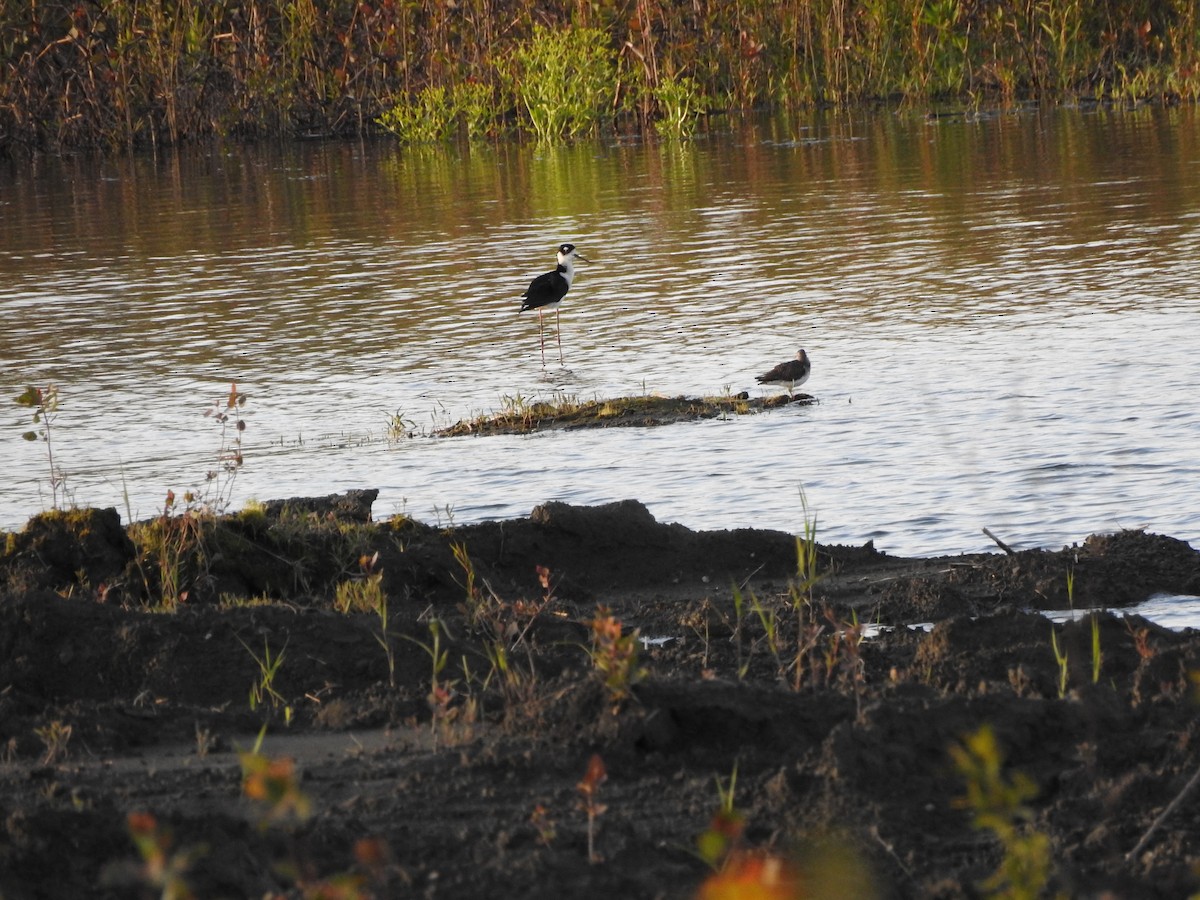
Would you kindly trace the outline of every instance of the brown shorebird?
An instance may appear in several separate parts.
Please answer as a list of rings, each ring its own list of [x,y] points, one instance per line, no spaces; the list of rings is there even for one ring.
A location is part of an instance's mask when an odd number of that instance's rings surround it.
[[[795,359],[779,364],[767,372],[756,377],[756,381],[761,384],[789,385],[789,397],[794,397],[795,388],[803,384],[809,378],[811,371],[811,363],[804,349],[800,349]]]
[[[574,245],[570,243],[561,243],[557,251],[557,265],[555,270],[536,277],[522,296],[523,302],[519,312],[534,310],[538,313],[542,361],[543,368],[545,364],[543,320],[542,314],[552,309],[556,312],[556,333],[558,337],[560,364],[563,364],[561,341],[561,334],[559,330],[558,307],[571,286],[574,276],[574,260],[588,261],[578,253]]]

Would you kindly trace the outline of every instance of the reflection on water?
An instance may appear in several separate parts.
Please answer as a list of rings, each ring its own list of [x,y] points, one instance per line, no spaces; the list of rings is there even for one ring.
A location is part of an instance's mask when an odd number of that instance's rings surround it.
[[[377,513],[467,521],[524,514],[546,498],[591,504],[636,496],[659,518],[698,527],[801,528],[800,486],[819,515],[820,538],[918,555],[994,549],[983,526],[1015,546],[1061,546],[1097,531],[1143,526],[1187,540],[1200,538],[1197,286],[1193,267],[1200,245],[1200,128],[1193,109],[1125,111],[1072,111],[930,121],[895,115],[780,121],[682,144],[588,143],[553,149],[519,146],[400,149],[389,143],[221,149],[155,160],[0,162],[0,392],[12,398],[28,383],[58,383],[62,399],[54,446],[77,501],[151,515],[167,492],[198,485],[216,453],[218,436],[202,412],[234,382],[249,395],[246,464],[234,501],[379,486]],[[731,421],[506,438],[384,441],[393,414],[421,430],[501,406],[502,398],[757,390],[752,377],[805,346],[814,361],[809,389],[822,404]],[[560,316],[566,365],[540,368],[536,317],[517,314],[520,293],[567,239],[588,256]],[[49,503],[44,446],[22,442],[26,411],[5,403],[0,436],[12,462],[0,503],[0,527],[15,527]]]

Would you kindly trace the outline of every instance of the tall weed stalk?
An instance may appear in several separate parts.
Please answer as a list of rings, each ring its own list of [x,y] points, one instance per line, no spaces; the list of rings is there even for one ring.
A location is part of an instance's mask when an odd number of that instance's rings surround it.
[[[57,385],[49,384],[44,387],[30,386],[21,394],[15,398],[15,403],[31,410],[31,421],[35,428],[22,433],[22,438],[27,441],[42,441],[45,445],[48,468],[48,477],[51,490],[53,508],[57,510],[66,499],[66,475],[55,462],[51,427],[57,413],[59,400]]]

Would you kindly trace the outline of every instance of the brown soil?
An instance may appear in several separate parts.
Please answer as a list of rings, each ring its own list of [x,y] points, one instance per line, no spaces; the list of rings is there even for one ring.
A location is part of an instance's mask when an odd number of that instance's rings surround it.
[[[752,530],[700,533],[657,522],[634,500],[590,509],[545,503],[527,519],[440,530],[407,520],[369,523],[371,491],[181,526],[158,525],[194,554],[178,563],[187,597],[172,613],[146,607],[171,575],[140,530],[123,528],[113,510],[42,515],[6,539],[0,611],[0,893],[4,898],[161,896],[173,861],[196,897],[332,896],[693,898],[711,871],[695,852],[736,766],[733,805],[744,817],[741,847],[792,860],[811,880],[847,879],[803,896],[976,897],[1005,854],[995,832],[974,826],[949,749],[987,724],[999,740],[1005,780],[1031,780],[1024,833],[1048,837],[1050,890],[1072,897],[1184,897],[1200,888],[1195,866],[1200,832],[1194,797],[1181,805],[1130,855],[1198,769],[1200,743],[1191,678],[1200,668],[1200,638],[1118,613],[1156,590],[1200,594],[1200,556],[1182,541],[1133,531],[1094,538],[1066,550],[902,560],[865,548],[821,546],[807,632],[811,647],[795,689],[797,544],[790,534]],[[644,673],[622,700],[606,687],[587,652],[598,605],[651,642],[639,654]],[[363,573],[355,559],[378,550],[396,667],[392,687],[376,614],[333,610],[336,584]],[[1076,607],[1107,607],[1095,617],[1102,664],[1093,683],[1093,620],[1052,628],[1067,659],[1064,697],[1048,621],[1035,610],[1066,607],[1069,570]],[[590,861],[580,784],[595,753],[605,765]],[[265,650],[283,659],[270,694],[253,710],[248,698]],[[430,704],[432,620],[447,654],[436,721]],[[898,626],[854,645],[853,619]],[[476,578],[473,605],[453,545],[467,548]],[[487,642],[506,649],[509,678],[488,664]],[[132,837],[138,835],[152,860],[161,839],[163,867],[144,863]],[[776,661],[763,625],[777,615]],[[267,782],[253,775],[254,760],[274,763]],[[550,569],[548,602],[536,567]],[[247,754],[266,723],[259,757]]]

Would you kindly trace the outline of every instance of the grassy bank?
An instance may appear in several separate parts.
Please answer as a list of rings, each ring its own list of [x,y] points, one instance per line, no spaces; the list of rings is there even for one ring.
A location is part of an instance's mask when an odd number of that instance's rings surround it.
[[[740,0],[637,0],[569,5],[558,11],[516,0],[465,0],[455,5],[429,0],[384,0],[371,4],[339,0],[182,0],[83,2],[11,1],[0,6],[0,150],[161,146],[216,136],[243,138],[349,135],[388,129],[407,141],[520,132],[550,139],[613,125],[687,133],[705,112],[902,100],[922,104],[941,99],[993,103],[1023,99],[1195,100],[1200,94],[1196,4],[1188,0],[997,0]]]

